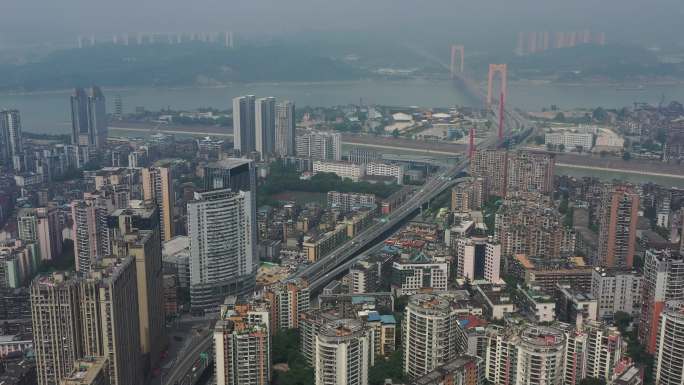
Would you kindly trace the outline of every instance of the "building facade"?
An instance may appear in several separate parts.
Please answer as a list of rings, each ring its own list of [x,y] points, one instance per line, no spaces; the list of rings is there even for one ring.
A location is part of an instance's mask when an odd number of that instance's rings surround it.
[[[664,307],[658,328],[655,357],[654,375],[656,384],[661,385],[672,385],[684,383],[684,302],[680,301],[670,301]]]
[[[234,143],[234,149],[242,155],[247,155],[256,150],[255,117],[255,96],[250,95],[233,98],[233,121]]]
[[[295,141],[296,135],[296,123],[295,104],[290,101],[283,101],[283,102],[276,104],[275,137],[275,154],[281,157],[296,156],[296,145]]]
[[[161,231],[161,237],[162,241],[167,241],[173,238],[173,232],[175,200],[175,193],[173,187],[173,181],[170,169],[167,167],[153,167],[151,168],[143,168],[141,173],[142,177],[143,197],[146,200],[151,200],[156,203],[160,217]]]
[[[409,302],[405,309],[405,314],[402,326],[403,362],[403,371],[410,378],[415,379],[428,373],[454,359],[465,350],[465,346],[459,346],[458,342],[461,338],[461,331],[458,320],[458,313],[451,305],[451,300],[446,296],[426,294],[417,294],[410,297]]]
[[[598,259],[595,264],[604,267],[615,267],[631,269],[633,265],[636,246],[636,232],[639,208],[639,195],[626,186],[607,187],[602,195],[601,206],[599,216],[599,228]]]
[[[188,203],[188,231],[190,239],[190,279],[191,305],[194,311],[206,311],[217,309],[226,295],[246,295],[254,289],[256,273],[256,230],[253,216],[255,203],[250,192],[239,191],[235,192],[229,189],[195,193],[195,200]]]
[[[257,99],[255,103],[255,149],[260,155],[261,159],[266,159],[273,155],[275,150],[276,120],[276,99],[272,97],[263,98]]]
[[[658,337],[658,329],[663,311],[667,302],[684,299],[684,258],[677,253],[667,250],[647,250],[645,254],[643,273],[643,285],[641,303],[641,314],[639,324],[639,339],[649,353],[655,354]]]
[[[342,159],[341,140],[341,135],[338,133],[319,131],[311,131],[297,136],[295,140],[296,148],[296,155],[300,157],[304,157],[316,160],[339,161]]]
[[[344,319],[329,322],[322,326],[316,337],[314,367],[315,385],[368,385],[368,374],[370,367],[374,365],[374,340],[372,330],[364,325],[361,320]]]

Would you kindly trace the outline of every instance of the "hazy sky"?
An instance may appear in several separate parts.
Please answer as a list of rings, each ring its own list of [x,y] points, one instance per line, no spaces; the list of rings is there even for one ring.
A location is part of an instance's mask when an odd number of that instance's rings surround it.
[[[272,35],[313,30],[356,31],[376,31],[409,36],[416,33],[440,36],[445,33],[482,35],[513,34],[519,30],[564,30],[590,28],[596,31],[602,30],[615,40],[636,40],[642,38],[654,43],[661,38],[680,39],[684,34],[684,6],[680,0],[385,0],[76,0],[0,0],[2,7],[0,14],[0,42],[33,42],[53,39],[70,39],[79,34],[106,34],[143,31],[213,31],[232,30],[245,35]]]

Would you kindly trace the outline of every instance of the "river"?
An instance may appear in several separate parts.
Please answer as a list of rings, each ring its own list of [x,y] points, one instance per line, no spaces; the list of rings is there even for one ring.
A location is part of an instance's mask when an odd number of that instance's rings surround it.
[[[251,94],[293,100],[298,106],[328,106],[359,103],[404,106],[443,107],[458,105],[468,105],[470,99],[453,86],[450,81],[412,79],[408,80],[376,80],[308,83],[270,83],[238,84],[216,87],[142,88],[104,89],[108,104],[108,111],[112,111],[114,96],[121,95],[125,112],[131,112],[138,106],[153,110],[169,107],[175,109],[194,109],[200,107],[211,107],[230,110],[232,98],[239,95]],[[616,108],[630,105],[634,102],[658,103],[664,94],[667,100],[684,100],[684,85],[646,86],[642,90],[618,91],[614,85],[563,86],[546,84],[511,83],[509,93],[509,103],[525,110],[539,110],[543,107],[555,104],[562,108],[593,107],[599,106]],[[24,131],[47,133],[70,133],[69,90],[59,91],[10,94],[0,94],[0,108],[15,108],[21,110]]]

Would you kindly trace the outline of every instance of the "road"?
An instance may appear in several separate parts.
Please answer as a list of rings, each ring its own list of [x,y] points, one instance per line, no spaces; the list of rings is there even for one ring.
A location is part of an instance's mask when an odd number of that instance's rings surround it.
[[[202,352],[207,352],[213,356],[213,334],[210,327],[208,330],[204,330],[201,335],[194,340],[188,347],[188,350],[181,353],[177,358],[175,363],[168,373],[163,376],[162,385],[194,385],[192,368]],[[198,375],[201,373],[194,373]]]
[[[465,158],[453,166],[440,172],[428,180],[422,189],[385,218],[384,222],[377,222],[362,232],[350,242],[344,244],[329,254],[310,265],[296,272],[293,277],[308,280],[311,293],[316,292],[345,271],[371,243],[380,242],[385,239],[380,239],[382,235],[387,233],[398,224],[406,219],[425,204],[436,197],[453,184],[454,177],[460,172],[465,170],[469,164],[469,160]],[[519,129],[523,127],[531,127],[530,122],[515,111],[505,109],[505,132],[507,136],[515,129]],[[499,143],[495,133],[478,144],[478,148],[487,148],[496,147]]]

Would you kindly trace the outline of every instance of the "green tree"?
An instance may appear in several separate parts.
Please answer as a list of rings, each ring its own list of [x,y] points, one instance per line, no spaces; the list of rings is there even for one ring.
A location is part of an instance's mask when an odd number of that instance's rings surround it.
[[[631,160],[631,153],[627,151],[625,151],[622,156],[623,160],[627,161]]]
[[[631,323],[632,319],[631,315],[625,312],[619,311],[614,314],[613,318],[613,322],[618,328],[623,335],[627,335],[627,329]]]
[[[392,131],[392,135],[394,138],[398,138],[400,134],[398,129],[396,128]]]
[[[375,365],[369,370],[369,385],[382,385],[385,383],[385,379],[391,379],[395,382],[403,383],[405,379],[402,362],[402,350],[397,350],[387,358],[377,357],[375,361]]]
[[[566,119],[564,114],[562,112],[558,112],[555,116],[553,120],[557,122],[565,122]]]

